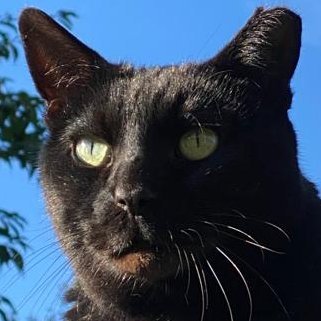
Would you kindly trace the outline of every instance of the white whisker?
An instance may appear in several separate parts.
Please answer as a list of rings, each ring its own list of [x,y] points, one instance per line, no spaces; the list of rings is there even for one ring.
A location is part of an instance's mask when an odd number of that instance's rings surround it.
[[[273,294],[277,301],[281,307],[284,313],[289,321],[291,320],[290,316],[281,299],[278,294],[277,294],[273,288],[268,282],[259,272],[243,259],[236,254],[232,251],[224,247],[223,246],[224,250],[225,250],[229,252],[233,255],[239,260],[250,270],[257,276],[258,276],[261,281],[266,285]]]
[[[180,232],[186,235],[190,238],[192,242],[194,242],[194,238],[190,235],[191,234],[186,231],[187,230],[181,229]]]
[[[188,305],[188,300],[187,298],[189,290],[190,285],[190,281],[191,275],[189,259],[187,254],[185,250],[184,248],[183,251],[185,257],[187,269],[187,283],[184,295],[185,298]]]
[[[181,270],[183,276],[184,272],[184,268],[181,252],[179,247],[176,242],[175,244],[174,242],[174,245],[177,251],[179,259],[179,263],[177,272],[176,273],[175,277],[176,279],[180,270]]]
[[[204,287],[200,271],[195,258],[193,254],[194,253],[190,253],[191,257],[193,261],[194,265],[198,278],[200,286],[201,294],[202,305],[200,321],[203,321],[205,313],[205,296]]]
[[[252,320],[253,306],[253,302],[251,292],[243,274],[242,273],[235,263],[236,262],[233,262],[231,258],[218,247],[216,247],[216,250],[224,256],[231,264],[238,273],[244,284],[248,295],[250,308],[249,317],[248,321],[249,320],[250,321]]]
[[[231,321],[235,321],[234,320],[232,309],[228,298],[224,288],[217,275],[212,266],[207,259],[205,259],[207,264],[211,271],[219,286],[221,290],[227,304],[229,312],[230,318]]]
[[[217,223],[214,223],[215,225],[224,227],[228,229],[230,229],[239,233],[245,236],[251,240],[255,243],[257,244],[260,249],[263,262],[265,259],[265,255],[262,246],[254,237],[247,233],[242,230],[239,229],[234,227],[234,226]]]
[[[198,237],[200,241],[201,245],[204,249],[204,246],[205,248],[203,240],[199,232],[194,229],[190,228],[187,228],[187,230],[192,232],[196,234]]]

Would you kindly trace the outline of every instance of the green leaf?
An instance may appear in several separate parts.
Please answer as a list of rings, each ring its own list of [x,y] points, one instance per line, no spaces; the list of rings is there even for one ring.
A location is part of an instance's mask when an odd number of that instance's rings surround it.
[[[11,256],[9,252],[7,247],[3,245],[0,245],[0,264],[4,264],[9,262],[11,258]]]
[[[6,227],[2,228],[1,226],[0,228],[0,235],[5,237],[9,237],[10,236],[9,231],[10,230]]]
[[[11,310],[15,312],[16,311],[13,305],[9,299],[3,296],[0,296],[0,303],[4,303],[5,305],[9,306]]]
[[[72,18],[78,18],[78,15],[71,11],[63,10],[59,10],[56,15],[56,16],[60,23],[62,23],[67,29],[71,29],[73,25],[72,20]]]
[[[6,321],[10,321],[7,317],[3,310],[1,308],[0,310],[0,314],[1,320]]]
[[[20,253],[13,248],[10,248],[11,256],[10,260],[11,259],[19,271],[22,271],[24,268],[24,264],[23,259]]]

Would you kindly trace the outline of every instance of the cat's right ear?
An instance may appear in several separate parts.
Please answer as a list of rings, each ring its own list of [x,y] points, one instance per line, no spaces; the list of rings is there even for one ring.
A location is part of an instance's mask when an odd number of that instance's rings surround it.
[[[261,85],[275,83],[275,81],[282,82],[287,85],[289,83],[294,72],[299,58],[301,42],[301,20],[298,15],[286,8],[278,8],[270,9],[258,8],[254,14],[239,33],[235,37],[219,54],[205,63],[205,67],[215,66],[219,69],[226,70],[234,70],[255,78],[255,81]]]
[[[105,71],[109,69],[111,74],[116,71],[117,66],[108,63],[95,52],[86,46],[62,27],[46,14],[38,9],[28,8],[23,11],[20,17],[19,26],[25,50],[29,68],[37,88],[47,104],[47,118],[61,112],[71,99],[81,97],[84,87],[90,88],[91,84],[101,75],[101,69]]]

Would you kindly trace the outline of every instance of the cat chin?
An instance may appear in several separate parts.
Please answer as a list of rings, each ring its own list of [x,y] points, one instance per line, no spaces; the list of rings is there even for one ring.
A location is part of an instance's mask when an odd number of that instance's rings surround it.
[[[163,260],[151,253],[141,253],[137,252],[129,254],[120,259],[106,258],[103,260],[92,257],[91,263],[92,267],[90,270],[96,270],[94,279],[92,273],[88,273],[88,270],[82,270],[78,267],[76,270],[77,279],[84,296],[88,298],[90,302],[94,303],[100,311],[104,311],[106,306],[110,306],[117,310],[133,315],[144,313],[141,309],[148,302],[151,307],[154,303],[167,302],[168,298],[168,293],[166,293],[167,282],[174,279],[177,272],[177,265],[174,261],[174,258],[163,258]],[[80,264],[89,264],[88,260]],[[74,263],[79,264],[79,261]],[[129,271],[130,268],[134,270]]]

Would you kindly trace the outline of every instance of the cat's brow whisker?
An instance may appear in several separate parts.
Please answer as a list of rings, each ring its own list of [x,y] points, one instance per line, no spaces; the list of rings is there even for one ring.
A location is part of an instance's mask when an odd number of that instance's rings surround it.
[[[192,259],[193,264],[195,268],[196,273],[198,278],[201,292],[201,307],[202,305],[201,312],[200,321],[203,321],[205,314],[205,291],[202,278],[201,275],[201,273],[197,264],[195,257],[191,251],[190,255]]]
[[[226,301],[231,321],[234,321],[234,318],[232,308],[225,290],[216,273],[214,269],[208,260],[205,258],[207,264],[210,270],[218,284],[224,297],[225,301]]]
[[[250,311],[249,312],[249,316],[248,320],[250,321],[252,320],[253,308],[253,301],[251,292],[248,284],[244,276],[233,260],[221,249],[217,246],[216,245],[216,250],[224,256],[230,263],[237,272],[242,280],[242,282],[243,282],[247,292],[249,300]]]
[[[202,123],[200,122],[196,116],[191,113],[187,113],[187,115],[185,116],[192,118],[195,122],[199,128],[199,129],[202,134],[203,130]]]

